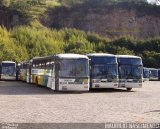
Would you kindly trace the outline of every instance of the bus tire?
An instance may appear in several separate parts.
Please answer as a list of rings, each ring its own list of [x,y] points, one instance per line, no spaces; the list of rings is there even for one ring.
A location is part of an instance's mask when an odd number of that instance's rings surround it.
[[[131,88],[127,88],[127,91],[131,91],[133,89]]]

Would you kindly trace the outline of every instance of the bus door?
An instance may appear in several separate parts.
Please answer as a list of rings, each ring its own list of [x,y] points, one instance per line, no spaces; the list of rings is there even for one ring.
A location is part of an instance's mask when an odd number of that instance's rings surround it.
[[[50,89],[55,90],[55,63],[52,63],[51,75],[48,77],[48,80],[47,87],[52,88]]]

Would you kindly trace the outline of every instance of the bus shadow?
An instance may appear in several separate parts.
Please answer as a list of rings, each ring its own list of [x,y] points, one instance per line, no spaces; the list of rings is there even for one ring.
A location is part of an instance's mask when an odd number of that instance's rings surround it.
[[[85,92],[81,92],[75,91],[77,92],[68,91],[64,91],[60,92],[62,91],[57,92],[59,91],[54,91],[47,87],[42,86],[38,86],[34,84],[29,84],[25,82],[19,81],[6,81],[2,80],[4,81],[0,81],[0,95],[62,95],[66,94],[64,95],[77,94],[81,94]]]
[[[31,84],[28,84],[24,82],[12,81],[0,81],[0,95],[41,95],[54,94],[54,91],[51,90],[45,87],[42,87]]]
[[[91,89],[90,91],[84,92],[78,91],[72,92],[74,91],[66,91],[60,92],[62,91],[56,92],[46,87],[34,85],[35,84],[28,84],[24,82],[14,81],[0,81],[0,95],[62,95],[79,94],[96,93],[105,93],[124,92],[128,93],[126,92],[135,92],[133,91],[128,91],[124,89]]]
[[[118,93],[125,92],[123,93],[134,92],[136,91],[128,91],[124,89],[116,89],[109,88],[105,89],[92,89],[89,91],[59,91],[54,93],[61,94],[85,94],[96,93],[94,94],[103,93]]]
[[[92,89],[91,88],[90,93],[117,93],[115,92],[119,93],[122,92],[126,93],[131,92],[136,92],[134,90],[128,91],[125,89],[117,89],[111,88],[103,89],[105,88],[102,88],[98,89]]]

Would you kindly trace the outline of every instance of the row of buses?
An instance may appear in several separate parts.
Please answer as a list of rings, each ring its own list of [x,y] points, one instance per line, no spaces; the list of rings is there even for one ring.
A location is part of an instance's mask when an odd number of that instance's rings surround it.
[[[58,54],[45,57],[36,57],[26,62],[20,63],[16,71],[16,62],[1,62],[1,79],[16,79],[16,72],[19,80],[34,84],[48,87],[56,91],[87,91],[91,88],[125,88],[130,91],[133,88],[141,88],[144,80],[154,80],[151,74],[155,75],[154,69],[143,68],[142,60],[141,57],[136,56],[124,55],[116,55],[101,53],[96,53],[92,54],[83,55],[75,54]]]
[[[20,80],[39,85],[45,86],[57,91],[87,91],[91,88],[125,88],[130,91],[133,88],[138,88],[142,87],[143,77],[143,66],[141,57],[135,56],[120,55],[116,56],[116,55],[100,53],[98,54],[94,53],[94,54],[81,55],[77,54],[60,54],[44,57],[36,57],[28,62],[24,62],[20,64]]]
[[[160,80],[160,69],[150,68],[148,68],[144,67],[143,70],[143,81],[156,81]]]

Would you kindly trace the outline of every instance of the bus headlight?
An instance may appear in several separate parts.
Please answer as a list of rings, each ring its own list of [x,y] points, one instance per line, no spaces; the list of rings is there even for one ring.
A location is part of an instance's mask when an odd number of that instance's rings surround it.
[[[126,80],[121,80],[118,82],[124,83],[125,81]]]
[[[118,84],[114,84],[114,86],[118,86]]]
[[[97,79],[93,79],[92,82],[95,83],[99,83],[101,81]]]
[[[83,82],[83,84],[88,84],[88,79],[84,79]]]
[[[118,82],[118,78],[114,78],[116,79],[113,79],[113,82]]]

